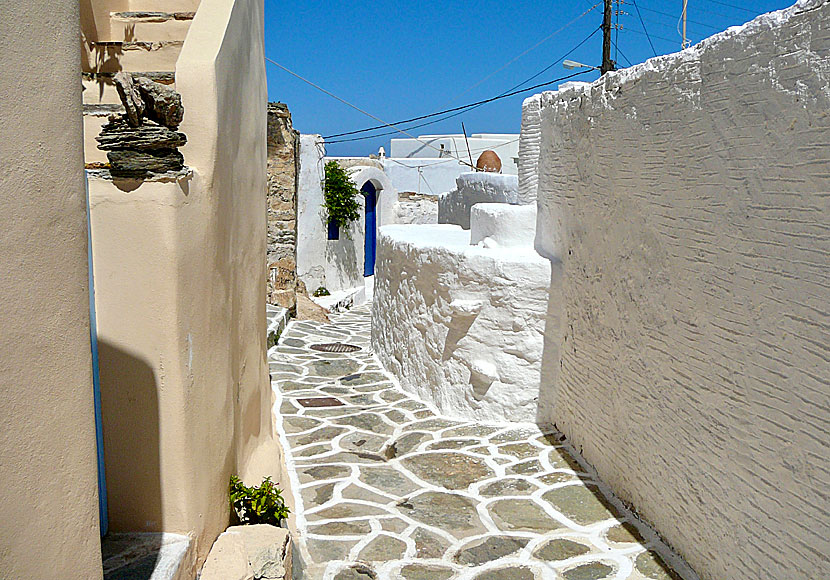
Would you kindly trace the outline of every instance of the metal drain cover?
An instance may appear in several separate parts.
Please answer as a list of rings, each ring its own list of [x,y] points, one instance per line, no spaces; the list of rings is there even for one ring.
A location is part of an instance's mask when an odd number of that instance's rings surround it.
[[[347,353],[359,351],[361,348],[355,345],[337,342],[333,343],[320,343],[311,345],[310,348],[315,351],[335,353]]]
[[[304,398],[298,399],[299,404],[306,408],[311,407],[327,407],[344,406],[343,402],[333,397],[320,397],[316,398]]]

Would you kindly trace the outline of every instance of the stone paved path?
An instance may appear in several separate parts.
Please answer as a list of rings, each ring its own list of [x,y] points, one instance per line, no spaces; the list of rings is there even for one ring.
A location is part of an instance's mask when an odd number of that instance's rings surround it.
[[[332,580],[404,579],[409,580],[645,580],[666,580],[680,577],[669,571],[631,524],[633,519],[605,500],[594,482],[563,448],[559,434],[542,432],[536,425],[494,424],[448,419],[399,389],[370,351],[370,309],[366,305],[338,316],[328,325],[307,321],[290,323],[277,346],[269,351],[270,368],[280,410],[278,421],[297,498],[298,536],[295,543],[305,563],[305,578]],[[341,342],[358,346],[361,350],[346,354],[319,352],[309,348],[313,344]]]

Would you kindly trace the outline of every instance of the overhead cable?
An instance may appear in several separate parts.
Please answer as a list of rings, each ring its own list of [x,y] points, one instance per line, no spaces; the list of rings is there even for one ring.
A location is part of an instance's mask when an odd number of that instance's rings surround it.
[[[654,55],[657,56],[657,53],[648,32],[647,28],[640,12],[639,6],[637,4],[636,0],[633,0],[633,4],[637,12],[637,14],[649,43],[650,46]]]
[[[433,124],[459,115],[488,103],[542,87],[590,72],[590,70],[580,71],[560,78],[519,90],[518,88],[536,78],[563,60],[584,44],[600,30],[599,26],[587,37],[558,59],[548,66],[497,96],[470,104],[425,115],[398,122],[395,124],[404,124],[412,121],[430,118],[448,113],[453,113],[435,120],[408,127],[406,128],[410,130]],[[328,136],[325,139],[367,132],[382,129],[385,125],[372,127]],[[327,141],[331,143],[364,140],[394,134],[394,131],[356,138]]]
[[[395,129],[396,131],[406,135],[427,146],[438,151],[442,151],[431,144],[421,140],[417,137],[408,133],[404,130],[397,127],[393,124],[387,123],[380,118],[362,109],[307,79],[289,69],[266,56],[265,60],[278,67],[306,83],[348,106],[377,121],[388,127]],[[459,158],[455,158],[460,162],[473,168],[472,164]]]
[[[506,63],[498,69],[492,72],[467,89],[463,92],[453,98],[452,100],[458,99],[466,94],[506,68],[513,63],[546,42],[572,25],[584,17],[602,3],[601,1],[594,4],[578,16],[529,48]]]

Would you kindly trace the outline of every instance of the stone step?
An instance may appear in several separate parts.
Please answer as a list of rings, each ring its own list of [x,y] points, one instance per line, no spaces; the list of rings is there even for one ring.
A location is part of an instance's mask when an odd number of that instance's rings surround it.
[[[171,40],[152,42],[134,41],[124,42],[100,41],[83,43],[83,72],[92,73],[113,73],[123,70],[128,72],[151,71],[174,71],[184,40]]]
[[[110,12],[110,41],[147,41],[152,42],[178,40],[180,41],[185,39],[195,12],[163,12],[133,11],[129,12]]]
[[[82,73],[83,94],[83,105],[111,104],[119,104],[120,100],[113,82],[113,73],[104,73],[100,74],[88,73]],[[175,77],[173,72],[137,72],[136,75],[145,76],[155,81],[175,88]]]

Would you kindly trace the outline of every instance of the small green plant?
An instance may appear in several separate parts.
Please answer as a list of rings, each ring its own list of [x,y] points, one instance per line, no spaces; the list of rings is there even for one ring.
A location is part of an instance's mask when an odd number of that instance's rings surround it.
[[[317,297],[326,296],[330,296],[330,292],[324,287],[322,286],[318,288],[318,289],[314,291],[313,296]]]
[[[246,487],[236,475],[230,475],[229,498],[231,507],[236,513],[241,524],[264,524],[279,525],[281,520],[287,517],[290,511],[286,506],[280,489],[275,486],[270,477],[266,477],[259,486]]]
[[[345,170],[336,161],[330,161],[325,164],[324,201],[324,206],[326,210],[328,222],[333,222],[346,229],[348,236],[348,223],[358,219],[360,206],[358,200],[359,192]]]

